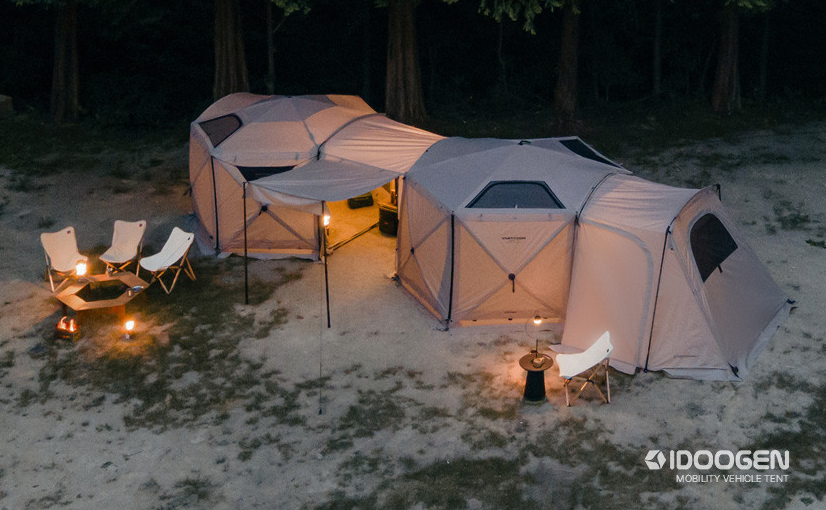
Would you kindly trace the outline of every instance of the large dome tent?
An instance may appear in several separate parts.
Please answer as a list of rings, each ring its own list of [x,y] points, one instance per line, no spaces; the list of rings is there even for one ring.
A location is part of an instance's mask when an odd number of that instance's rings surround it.
[[[447,138],[433,145],[406,174],[400,208],[400,221],[397,245],[397,273],[401,284],[447,325],[457,323],[461,325],[524,321],[538,314],[548,321],[564,321],[569,288],[576,215],[593,189],[608,175],[628,172],[602,156],[577,138],[520,140]]]
[[[321,244],[318,218],[329,210],[329,203],[370,191],[394,179],[409,167],[428,146],[442,137],[389,120],[378,114],[358,97],[337,95],[317,96],[264,96],[238,92],[222,98],[207,109],[192,123],[190,133],[190,180],[199,244],[203,250],[226,254],[243,253],[259,258],[292,257],[318,258]],[[376,147],[375,151],[364,151],[363,147]]]

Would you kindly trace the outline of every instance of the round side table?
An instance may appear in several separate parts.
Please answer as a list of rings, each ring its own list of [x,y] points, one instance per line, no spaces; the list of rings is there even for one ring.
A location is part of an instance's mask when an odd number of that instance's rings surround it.
[[[546,395],[545,388],[544,372],[553,366],[553,359],[546,354],[533,351],[519,359],[519,364],[527,373],[524,394],[524,400],[528,402],[540,402],[544,400]]]

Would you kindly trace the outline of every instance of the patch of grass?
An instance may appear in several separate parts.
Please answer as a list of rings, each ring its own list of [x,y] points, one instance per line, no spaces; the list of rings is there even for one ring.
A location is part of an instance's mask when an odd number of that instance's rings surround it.
[[[17,175],[10,178],[10,183],[7,187],[8,190],[23,193],[31,193],[40,191],[46,188],[46,185],[35,183],[33,178],[28,176],[21,176]]]
[[[15,351],[6,351],[0,358],[0,379],[4,378],[8,373],[10,368],[14,366],[15,360]]]
[[[796,207],[786,200],[782,200],[774,206],[775,219],[782,230],[790,231],[797,230],[808,230],[809,225],[812,221],[809,215],[802,212],[804,205],[801,201]]]
[[[819,502],[826,500],[826,480],[822,475],[826,467],[826,403],[826,389],[822,386],[814,386],[811,391],[814,397],[813,403],[794,422],[795,426],[782,426],[770,434],[762,437],[746,448],[753,449],[777,449],[783,451],[788,450],[790,459],[789,478],[782,486],[772,486],[767,489],[771,497],[763,503],[762,508],[766,510],[785,507],[798,495],[809,498],[814,497]]]
[[[188,477],[178,481],[174,485],[174,492],[160,496],[161,501],[167,501],[167,504],[161,508],[170,510],[175,508],[196,506],[201,507],[211,499],[214,488],[214,484],[208,479],[198,477],[194,478]]]
[[[115,401],[131,403],[123,423],[129,428],[145,427],[161,429],[193,423],[208,413],[214,413],[219,419],[231,403],[263,412],[270,405],[268,416],[274,416],[281,422],[301,422],[295,417],[297,393],[284,390],[271,378],[273,374],[261,374],[261,362],[244,359],[239,352],[239,342],[260,333],[254,317],[243,311],[243,276],[238,270],[240,262],[231,258],[222,261],[195,259],[193,265],[198,279],[194,282],[184,278],[180,280],[174,294],[168,296],[158,287],[151,287],[134,303],[142,309],[139,321],[165,326],[164,336],[142,333],[125,342],[118,330],[113,331],[106,318],[84,320],[84,338],[76,344],[58,344],[49,352],[47,362],[40,370],[41,389],[38,398],[48,395],[49,385],[58,380],[89,391],[91,400],[100,392],[115,394]],[[279,286],[301,274],[285,271],[282,279],[268,284],[261,283],[256,299],[270,294]],[[285,321],[286,311],[277,309],[273,317],[267,320],[267,329]]]
[[[523,494],[524,485],[537,482],[531,475],[521,474],[519,461],[500,458],[476,459],[460,458],[448,461],[438,462],[382,483],[378,489],[379,499],[386,501],[382,506],[389,509],[408,509],[419,505],[429,509],[449,509],[466,508],[468,500],[472,498],[478,501],[483,507],[502,510],[515,509],[537,509],[546,507],[538,502],[526,499]]]
[[[107,129],[90,121],[58,125],[52,122],[46,117],[33,114],[19,115],[0,121],[0,163],[20,175],[47,175],[59,172],[84,171],[95,170],[102,174],[110,169],[110,164],[104,161],[101,156],[111,152],[126,153],[141,155],[151,146],[155,150],[183,149],[188,130],[179,130],[179,126],[172,126],[167,130],[160,129],[144,130]]]
[[[665,471],[653,471],[646,468],[643,460],[645,452],[637,449],[627,450],[613,443],[605,437],[605,432],[598,420],[592,420],[570,416],[560,421],[552,431],[541,435],[529,450],[535,457],[549,457],[571,467],[579,467],[570,494],[569,507],[621,509],[632,508],[657,507],[658,501],[653,496],[680,489],[672,473]],[[686,502],[677,501],[670,508],[689,508]]]
[[[817,241],[812,239],[807,239],[806,242],[809,245],[815,247],[826,249],[826,240],[821,240]]]
[[[55,224],[55,220],[47,216],[43,216],[38,219],[37,228],[40,229],[47,229],[53,227]]]

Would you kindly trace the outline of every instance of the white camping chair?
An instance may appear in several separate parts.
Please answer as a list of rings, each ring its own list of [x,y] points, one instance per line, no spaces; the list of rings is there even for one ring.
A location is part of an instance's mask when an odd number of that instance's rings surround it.
[[[114,221],[114,228],[111,247],[98,258],[106,264],[106,272],[110,273],[113,271],[123,271],[133,261],[137,261],[136,274],[139,270],[140,253],[144,234],[146,227],[146,221],[142,220],[135,222],[130,222],[119,220]]]
[[[40,237],[45,252],[46,264],[46,275],[50,282],[52,292],[55,292],[55,285],[52,273],[56,273],[64,278],[74,275],[78,263],[88,261],[87,257],[79,253],[77,246],[74,228],[70,226],[54,233],[42,233]]]
[[[560,372],[560,376],[565,379],[563,384],[566,396],[566,405],[570,407],[569,390],[569,385],[574,378],[584,381],[582,386],[576,394],[574,400],[579,397],[589,384],[593,385],[606,403],[610,403],[610,386],[608,374],[609,357],[613,347],[610,340],[610,334],[606,330],[587,350],[573,354],[558,354],[555,360]],[[601,391],[596,379],[599,368],[604,368],[604,375],[606,394]]]
[[[160,252],[154,255],[140,259],[138,273],[141,267],[153,274],[150,284],[157,279],[167,294],[172,292],[182,269],[192,281],[196,279],[188,258],[188,254],[194,239],[194,234],[185,232],[178,227],[174,227],[168,239]],[[168,289],[161,277],[168,271],[174,271],[175,275]]]

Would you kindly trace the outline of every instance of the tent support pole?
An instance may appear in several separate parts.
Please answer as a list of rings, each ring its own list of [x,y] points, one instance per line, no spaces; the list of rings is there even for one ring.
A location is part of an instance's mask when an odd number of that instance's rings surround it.
[[[671,232],[671,224],[668,225],[665,233],[663,246],[660,265],[657,285],[656,289],[653,309],[652,313],[651,326],[649,334],[649,341],[646,355],[646,359],[644,368],[644,372],[648,373],[648,365],[653,337],[653,331],[655,322],[657,306],[662,275],[664,262],[664,258],[666,250],[668,238]]]
[[[249,291],[248,268],[248,248],[247,225],[247,221],[246,216],[247,212],[246,205],[247,191],[246,193],[247,186],[247,182],[245,181],[242,186],[243,190],[243,213],[244,235],[244,277],[245,299],[245,305],[249,305]]]
[[[219,252],[219,220],[218,216],[217,193],[217,189],[215,173],[214,164],[214,158],[211,157],[210,159],[213,187],[214,208],[215,214],[215,242],[216,240],[215,248],[216,256]]]
[[[320,242],[323,252],[324,273],[325,281],[325,295],[326,303],[327,329],[331,328],[330,305],[329,283],[328,276],[327,247],[327,241],[326,230],[324,226],[324,212],[326,203],[321,201],[322,211],[319,218],[320,226]]]
[[[454,278],[455,256],[455,215],[451,213],[451,247],[450,270],[449,296],[448,311],[446,323],[446,330],[449,330],[451,319],[452,321],[452,304],[453,298]]]

